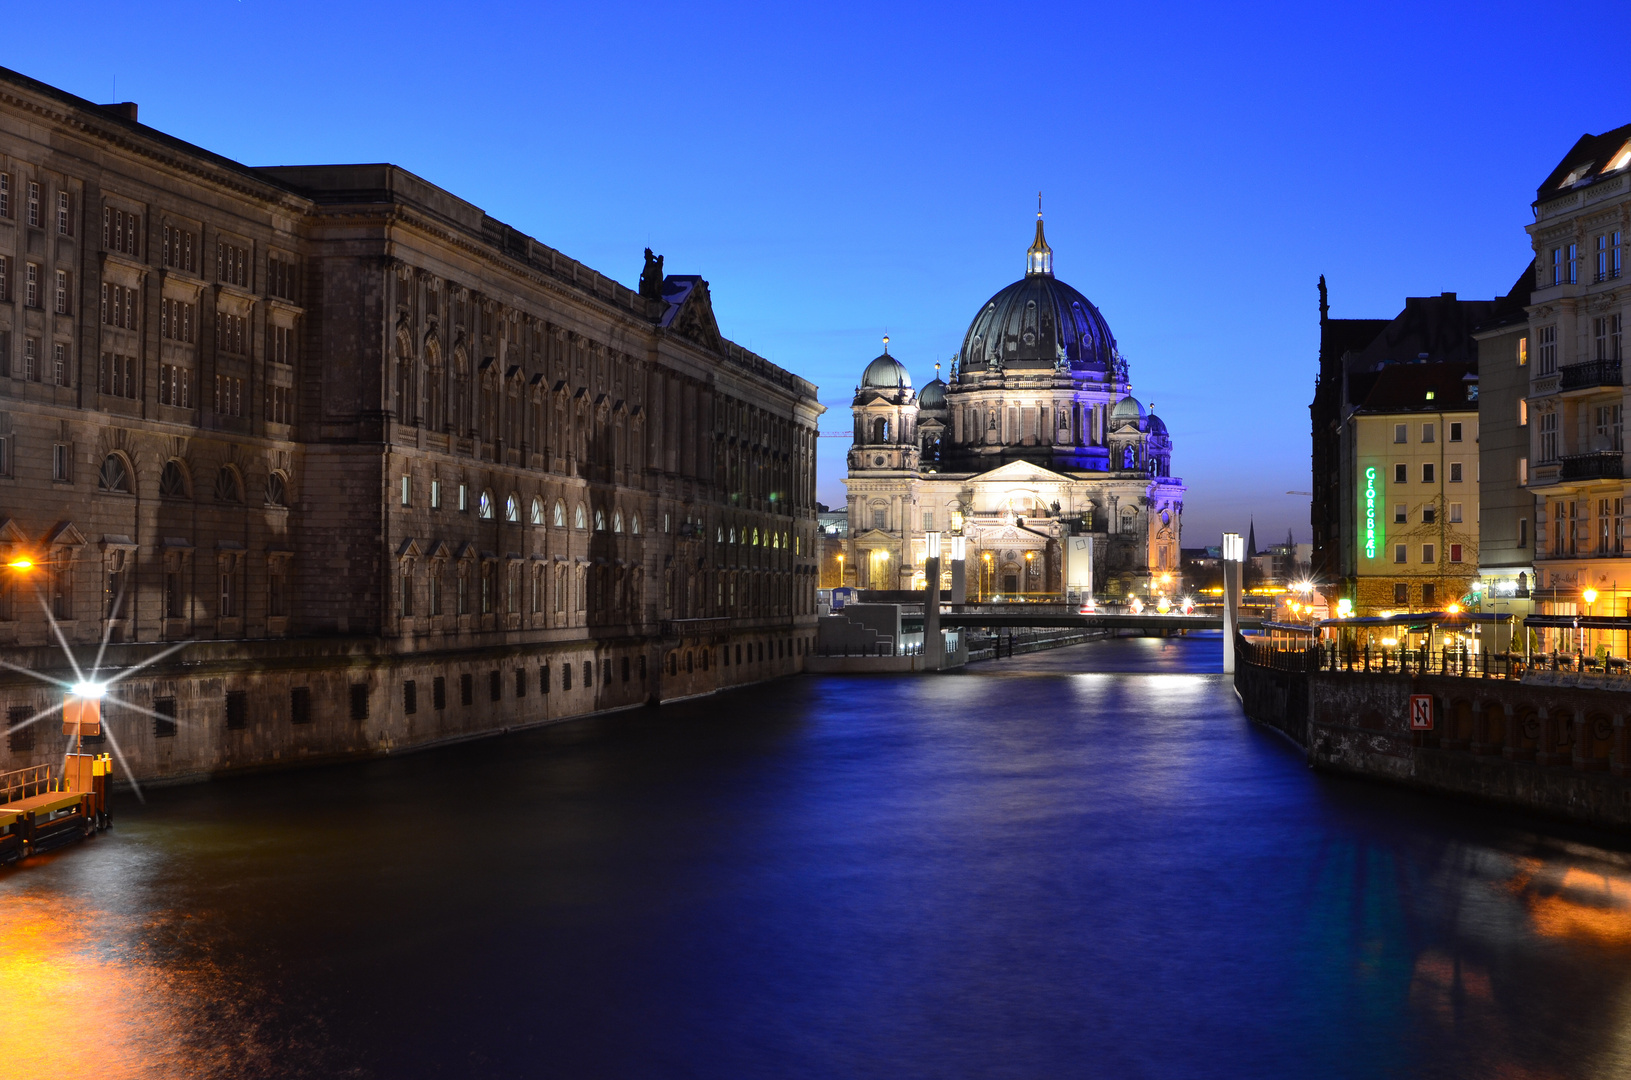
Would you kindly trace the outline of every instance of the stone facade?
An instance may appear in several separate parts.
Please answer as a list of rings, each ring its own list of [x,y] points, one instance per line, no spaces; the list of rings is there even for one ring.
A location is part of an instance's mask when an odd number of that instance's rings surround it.
[[[64,671],[42,606],[81,650],[107,639],[114,668],[150,661],[168,643],[199,640],[126,683],[109,725],[136,776],[185,776],[300,757],[369,753],[714,689],[799,670],[815,625],[817,388],[721,336],[701,277],[665,274],[650,252],[638,291],[624,287],[393,165],[247,168],[136,123],[134,106],[100,106],[0,70],[0,546],[39,565],[26,576],[10,572],[0,604],[0,640],[13,664]],[[61,735],[39,725],[9,734],[0,769],[34,763],[61,752]],[[50,698],[17,679],[3,689],[13,725]]]

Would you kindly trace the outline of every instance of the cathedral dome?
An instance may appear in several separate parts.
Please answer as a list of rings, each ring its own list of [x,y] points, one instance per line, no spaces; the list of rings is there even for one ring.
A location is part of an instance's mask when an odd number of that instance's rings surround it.
[[[918,400],[920,408],[926,410],[935,410],[944,408],[946,404],[946,398],[947,384],[937,377],[929,383],[925,385],[919,393]]]
[[[886,352],[870,362],[864,370],[860,384],[862,388],[883,389],[910,389],[912,385],[910,376],[906,368]]]
[[[1167,437],[1169,433],[1167,428],[1163,421],[1151,411],[1148,415],[1148,423],[1147,432],[1153,436]]]
[[[1130,422],[1135,424],[1141,422],[1145,416],[1145,411],[1137,399],[1129,395],[1117,402],[1110,415],[1110,425],[1114,427]]]
[[[965,336],[961,353],[961,370],[970,371],[979,367],[1042,366],[1111,373],[1116,359],[1116,344],[1108,326],[1097,308],[1081,293],[1052,275],[1051,251],[1044,238],[1039,214],[1035,241],[1027,253],[1027,275],[993,295],[974,318]]]

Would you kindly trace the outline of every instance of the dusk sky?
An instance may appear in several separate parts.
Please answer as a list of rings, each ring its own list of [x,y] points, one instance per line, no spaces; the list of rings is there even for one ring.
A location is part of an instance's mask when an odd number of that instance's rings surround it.
[[[1505,293],[1525,264],[1533,189],[1582,132],[1602,132],[1631,120],[1617,45],[1631,28],[1631,7],[1595,6],[1589,38],[1574,19],[1538,17],[1533,4],[1156,5],[687,5],[297,4],[218,1],[186,4],[79,4],[69,19],[47,5],[13,9],[0,64],[96,101],[137,101],[143,123],[250,164],[391,160],[632,287],[647,245],[666,257],[667,271],[706,276],[724,334],[821,385],[824,431],[847,433],[852,389],[885,332],[920,386],[955,353],[978,306],[1021,273],[1040,188],[1057,274],[1098,304],[1130,362],[1134,393],[1164,417],[1175,439],[1173,470],[1190,485],[1183,543],[1201,547],[1255,516],[1259,543],[1308,532],[1308,490],[1309,414],[1318,339],[1316,277],[1327,275],[1333,316],[1392,317],[1407,295]],[[820,498],[841,505],[846,437],[822,440]]]

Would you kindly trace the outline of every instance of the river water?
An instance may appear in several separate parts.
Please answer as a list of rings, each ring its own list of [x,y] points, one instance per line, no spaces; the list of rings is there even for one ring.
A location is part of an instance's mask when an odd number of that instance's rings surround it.
[[[1309,772],[1289,743],[1248,723],[1218,670],[1219,639],[1110,641],[984,664],[948,677],[810,677],[383,761],[152,791],[145,806],[121,795],[112,833],[0,875],[0,1075],[11,1077],[703,1077],[1599,1077],[1631,1075],[1631,863],[1621,842],[1483,807]]]

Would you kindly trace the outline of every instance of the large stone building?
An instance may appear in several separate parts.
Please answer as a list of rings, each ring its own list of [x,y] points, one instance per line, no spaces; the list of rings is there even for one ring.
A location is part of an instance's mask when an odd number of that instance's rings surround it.
[[[1184,484],[1171,474],[1172,443],[1162,421],[1131,395],[1127,366],[1104,319],[1087,298],[1054,276],[1040,214],[1024,277],[994,294],[975,314],[946,382],[937,377],[917,392],[908,371],[887,349],[865,367],[852,404],[855,431],[848,459],[848,523],[843,573],[846,584],[882,590],[921,589],[926,532],[961,534],[966,540],[968,599],[1064,597],[1067,591],[1065,547],[1069,537],[1094,537],[1095,587],[1104,599],[1154,596],[1176,585]],[[942,586],[950,587],[949,560],[943,560]]]
[[[12,573],[0,602],[0,644],[13,664],[63,670],[41,603],[78,646],[110,639],[109,663],[130,668],[171,642],[198,641],[124,685],[108,726],[138,776],[176,776],[297,758],[367,753],[707,690],[798,670],[814,621],[816,387],[720,336],[701,277],[664,274],[651,254],[633,291],[393,165],[248,168],[138,124],[134,105],[100,106],[0,69],[0,546],[40,564],[28,578]],[[21,726],[52,694],[17,678],[3,686],[11,727],[0,768],[46,761],[62,749],[50,725]]]

